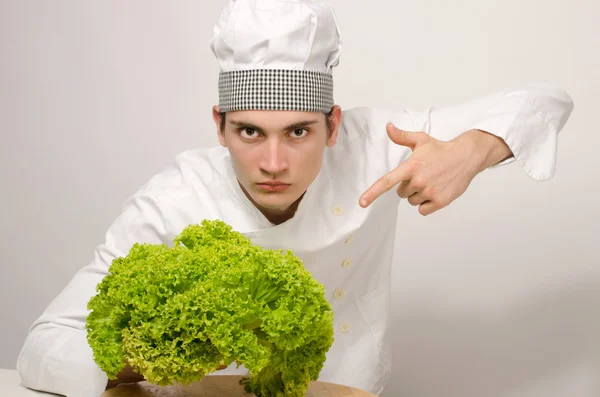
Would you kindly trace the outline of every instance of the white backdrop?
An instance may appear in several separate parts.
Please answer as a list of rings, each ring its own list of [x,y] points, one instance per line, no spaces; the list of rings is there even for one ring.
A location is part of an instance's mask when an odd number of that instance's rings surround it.
[[[600,209],[600,132],[595,118],[600,88],[600,6],[596,0],[371,0],[331,0],[338,16],[346,48],[335,74],[337,102],[344,108],[359,106],[424,109],[428,105],[452,104],[529,81],[547,81],[565,88],[575,101],[575,109],[560,138],[557,175],[546,183],[530,180],[516,164],[484,172],[455,204],[425,219],[406,202],[400,210],[394,281],[394,373],[384,397],[437,397],[600,396],[600,256],[598,252]],[[178,153],[193,147],[218,144],[210,110],[217,100],[217,66],[209,47],[212,28],[225,1],[157,1],[0,0],[0,206],[2,225],[0,232],[0,367],[13,368],[29,326],[80,267],[88,263],[125,199]]]

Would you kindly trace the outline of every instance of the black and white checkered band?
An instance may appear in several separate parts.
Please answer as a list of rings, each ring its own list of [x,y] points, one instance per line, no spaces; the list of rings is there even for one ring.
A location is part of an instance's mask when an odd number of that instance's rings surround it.
[[[304,70],[266,69],[253,69],[219,73],[219,107],[222,112],[241,110],[284,110],[299,111],[330,112],[334,104],[333,97],[333,79],[331,74]]]

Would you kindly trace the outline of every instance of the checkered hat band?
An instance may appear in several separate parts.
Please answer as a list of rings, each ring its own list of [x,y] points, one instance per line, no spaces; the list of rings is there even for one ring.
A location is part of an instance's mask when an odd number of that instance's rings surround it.
[[[252,70],[243,70],[221,73],[219,77],[219,107],[222,112],[241,110],[286,110],[297,111],[330,112],[334,105],[333,96],[333,80],[331,74],[302,70],[254,69]]]

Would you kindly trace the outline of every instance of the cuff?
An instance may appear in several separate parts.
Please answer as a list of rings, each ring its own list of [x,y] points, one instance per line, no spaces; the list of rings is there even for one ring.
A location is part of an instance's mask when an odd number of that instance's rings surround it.
[[[563,100],[557,100],[553,97],[553,102],[546,103],[538,97],[532,97],[528,95],[511,94],[501,99],[501,105],[489,111],[476,123],[471,128],[485,131],[503,139],[511,150],[514,156],[495,165],[490,168],[495,168],[517,161],[523,170],[531,177],[536,180],[548,180],[555,174],[557,156],[558,134],[566,122],[574,105],[568,96]]]
[[[99,397],[106,389],[108,377],[97,365],[93,359],[93,353],[87,342],[85,331],[57,327],[45,329],[41,327],[29,335],[18,361],[17,368],[24,386],[31,389],[63,395],[67,397]]]

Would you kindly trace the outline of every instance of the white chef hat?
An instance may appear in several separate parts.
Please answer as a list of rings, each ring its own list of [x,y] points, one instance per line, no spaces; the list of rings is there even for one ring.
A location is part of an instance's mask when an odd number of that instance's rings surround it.
[[[222,112],[241,110],[285,110],[329,112],[334,105],[332,68],[338,65],[342,43],[338,25],[332,8],[323,2],[315,0],[230,0],[214,28],[210,46],[219,63],[220,68],[219,83],[219,107]]]

